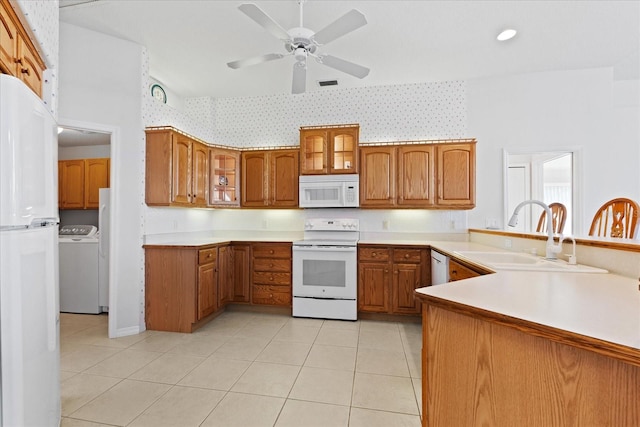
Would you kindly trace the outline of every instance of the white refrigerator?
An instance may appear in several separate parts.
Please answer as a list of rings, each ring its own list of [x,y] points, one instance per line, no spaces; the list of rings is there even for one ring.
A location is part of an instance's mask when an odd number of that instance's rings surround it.
[[[60,388],[58,258],[57,161],[57,124],[41,100],[18,79],[0,74],[0,413],[1,427],[26,426],[58,426],[60,422]]]

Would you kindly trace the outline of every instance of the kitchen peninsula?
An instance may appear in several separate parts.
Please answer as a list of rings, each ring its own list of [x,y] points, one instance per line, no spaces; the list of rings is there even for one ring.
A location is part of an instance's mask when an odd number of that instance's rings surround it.
[[[444,285],[417,289],[416,294],[422,303],[423,329],[423,397],[423,426],[477,425],[518,426],[565,425],[594,426],[640,426],[640,288],[637,280],[613,274],[558,273],[519,271],[500,271],[496,273]],[[434,246],[450,255],[460,250],[487,250],[485,245],[442,243]]]

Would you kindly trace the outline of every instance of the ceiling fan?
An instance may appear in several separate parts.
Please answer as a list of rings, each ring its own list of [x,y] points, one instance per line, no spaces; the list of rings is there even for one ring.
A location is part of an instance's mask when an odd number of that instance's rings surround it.
[[[369,74],[369,68],[330,55],[317,53],[318,48],[342,36],[359,28],[367,23],[365,16],[354,8],[321,30],[315,33],[311,30],[303,26],[303,4],[305,0],[300,0],[300,25],[287,31],[278,24],[255,4],[242,4],[237,8],[283,42],[287,54],[273,53],[226,63],[230,68],[234,69],[279,59],[292,54],[296,61],[293,66],[292,94],[305,93],[306,81],[307,58],[311,56],[319,63],[351,75],[361,79]]]

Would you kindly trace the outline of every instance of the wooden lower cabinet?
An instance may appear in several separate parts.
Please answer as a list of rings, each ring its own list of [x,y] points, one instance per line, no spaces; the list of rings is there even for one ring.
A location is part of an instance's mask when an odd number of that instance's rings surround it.
[[[217,281],[218,260],[217,253],[218,249],[216,245],[200,247],[156,246],[145,245],[145,316],[147,329],[180,332],[191,332],[201,325],[201,322],[217,310]]]
[[[233,277],[230,294],[230,301],[237,303],[250,303],[250,281],[249,277],[250,273],[250,255],[251,245],[249,244],[235,243],[231,246],[233,261]]]
[[[558,330],[541,334],[540,326],[508,316],[495,317],[489,312],[473,310],[468,306],[455,303],[443,305],[436,301],[425,299],[423,311],[422,382],[422,427],[451,426],[518,426],[527,427],[552,426],[640,426],[640,367],[622,359],[601,354],[600,345],[592,345],[593,350],[588,349],[589,338]]]
[[[251,302],[254,304],[261,304],[291,307],[292,291],[292,247],[291,243],[253,243],[252,248],[251,291]]]
[[[420,305],[414,296],[414,290],[428,285],[430,275],[429,252],[428,248],[377,245],[358,245],[358,310],[362,312],[415,315],[420,313]]]
[[[449,262],[449,282],[475,277],[486,274],[493,273],[489,270],[479,268],[481,267],[471,266],[456,260],[450,257]]]

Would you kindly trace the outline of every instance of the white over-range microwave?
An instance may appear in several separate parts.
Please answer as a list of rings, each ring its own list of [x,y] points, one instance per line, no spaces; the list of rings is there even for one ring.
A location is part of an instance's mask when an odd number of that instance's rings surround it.
[[[355,174],[342,174],[338,175],[303,175],[299,177],[299,206],[303,208],[324,208],[347,207],[359,207],[359,175]]]

